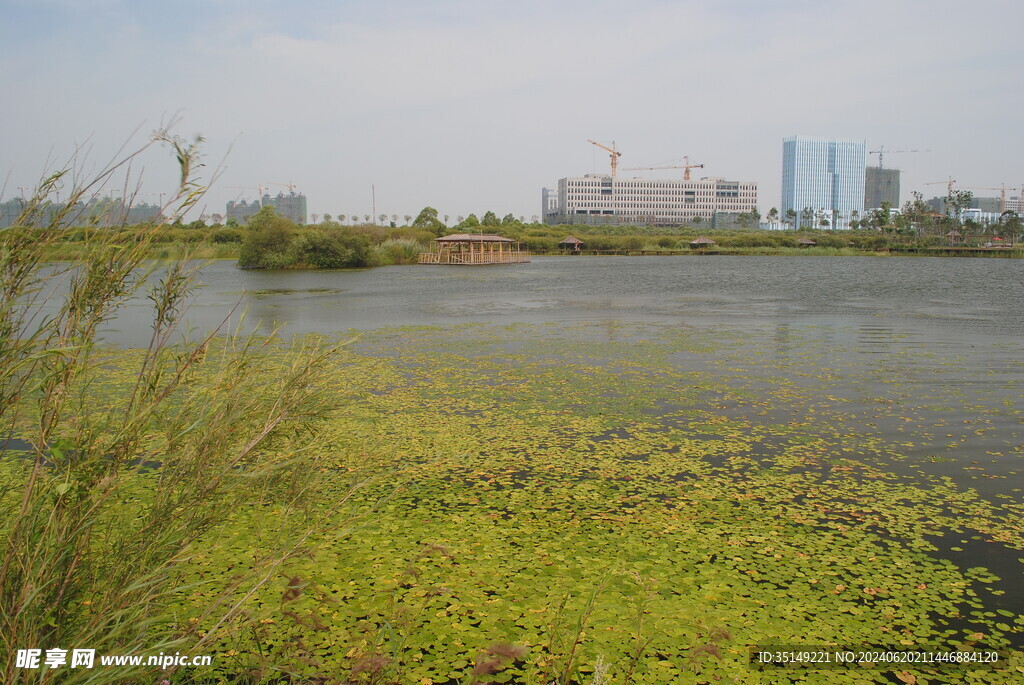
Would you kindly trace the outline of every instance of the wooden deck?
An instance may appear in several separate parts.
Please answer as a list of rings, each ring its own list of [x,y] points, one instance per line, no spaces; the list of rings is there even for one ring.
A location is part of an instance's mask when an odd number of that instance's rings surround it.
[[[529,263],[532,255],[527,251],[461,252],[446,251],[444,252],[436,252],[420,253],[418,264],[471,265],[503,264],[514,263]]]

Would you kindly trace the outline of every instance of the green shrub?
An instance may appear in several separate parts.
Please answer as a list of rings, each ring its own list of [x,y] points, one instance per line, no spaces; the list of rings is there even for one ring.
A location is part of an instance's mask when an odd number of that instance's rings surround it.
[[[239,243],[243,241],[243,236],[242,232],[236,229],[228,228],[224,228],[215,231],[211,234],[211,238],[214,243],[222,244],[227,243]]]
[[[299,265],[307,265],[322,269],[349,268],[366,266],[370,245],[367,237],[339,229],[334,229],[309,231],[299,236],[295,241],[293,247],[293,263]]]
[[[272,207],[265,207],[250,219],[247,232],[240,248],[238,265],[243,268],[284,268],[292,263],[291,254],[295,224],[286,218],[277,216]]]

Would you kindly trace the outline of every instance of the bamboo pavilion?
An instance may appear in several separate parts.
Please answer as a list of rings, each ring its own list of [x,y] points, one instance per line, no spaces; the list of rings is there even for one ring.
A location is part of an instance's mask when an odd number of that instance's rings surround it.
[[[418,263],[425,264],[481,265],[493,264],[526,263],[531,261],[529,251],[522,250],[518,242],[501,236],[490,234],[454,234],[435,239],[430,252],[420,253]]]

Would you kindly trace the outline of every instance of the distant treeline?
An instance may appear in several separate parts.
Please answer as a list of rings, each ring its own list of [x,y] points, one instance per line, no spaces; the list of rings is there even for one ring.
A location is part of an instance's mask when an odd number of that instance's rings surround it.
[[[703,224],[676,227],[563,225],[555,226],[517,221],[510,215],[500,220],[489,211],[480,222],[472,215],[455,226],[445,226],[433,208],[427,207],[407,226],[344,225],[328,218],[319,223],[300,226],[265,207],[242,226],[235,224],[208,226],[201,221],[168,224],[157,233],[152,258],[174,257],[187,249],[198,258],[237,258],[240,268],[311,269],[355,268],[415,263],[435,238],[452,233],[492,233],[519,241],[523,248],[539,255],[563,253],[569,249],[560,243],[570,235],[582,241],[582,253],[674,253],[691,251],[690,243],[701,235],[712,239],[715,245],[703,248],[725,253],[746,254],[801,253],[812,254],[901,252],[952,245],[984,245],[995,238],[993,233],[971,236],[969,226],[962,226],[963,236],[952,237],[941,232],[950,230],[948,224],[926,232],[891,227],[851,230],[803,230],[715,229]],[[68,258],[94,239],[126,245],[135,241],[152,224],[140,224],[135,226],[67,228],[60,245],[53,247],[52,259]],[[33,229],[15,228],[0,232],[0,237],[21,231]]]

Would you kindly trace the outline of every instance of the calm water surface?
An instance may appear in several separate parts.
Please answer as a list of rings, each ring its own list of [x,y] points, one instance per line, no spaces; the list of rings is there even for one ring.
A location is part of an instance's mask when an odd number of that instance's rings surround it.
[[[903,334],[941,346],[952,340],[1015,339],[1024,333],[1024,261],[1004,259],[974,259],[835,257],[579,257],[542,257],[529,264],[482,267],[404,266],[355,271],[294,272],[241,271],[230,261],[213,262],[202,268],[202,284],[188,318],[198,331],[216,326],[235,304],[261,332],[279,324],[292,334],[376,329],[387,326],[486,323],[608,321],[665,322],[697,326],[722,324],[746,328],[815,324],[834,328],[853,349],[899,340]],[[149,339],[146,303],[141,297],[128,305],[107,338],[123,346],[143,345]]]

